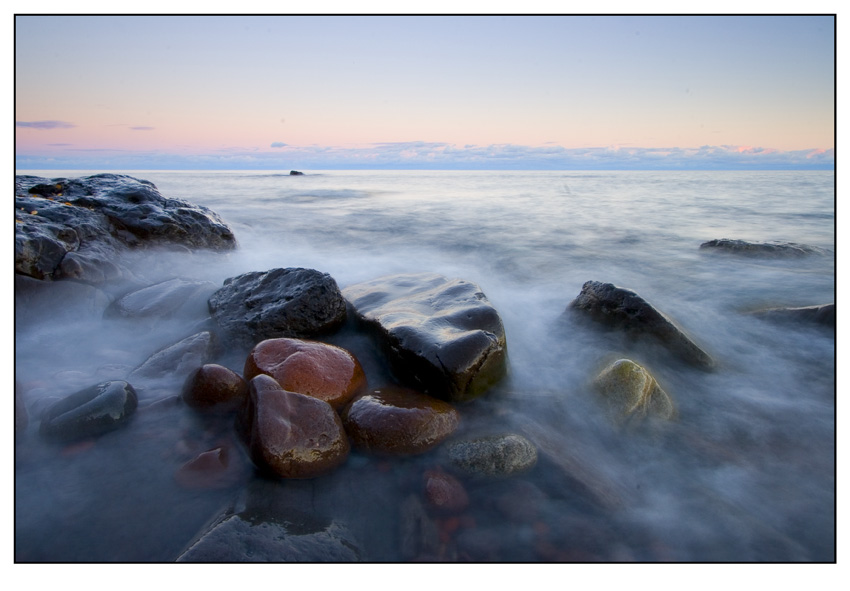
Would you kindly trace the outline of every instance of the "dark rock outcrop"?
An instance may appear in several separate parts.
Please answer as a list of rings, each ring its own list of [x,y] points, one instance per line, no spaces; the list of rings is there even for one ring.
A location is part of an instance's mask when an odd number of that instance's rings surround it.
[[[797,322],[820,325],[831,328],[835,328],[836,324],[836,319],[835,304],[820,305],[801,307],[795,307],[773,308],[759,311],[752,313],[756,316],[770,320],[774,320],[784,322]]]
[[[228,412],[238,409],[247,399],[248,390],[246,381],[235,372],[225,367],[215,364],[205,364],[192,373],[186,381],[182,393],[182,399],[190,407],[201,410],[212,410],[218,412]]]
[[[701,244],[699,249],[718,251],[737,255],[761,257],[784,258],[802,257],[812,255],[826,255],[829,251],[813,246],[789,242],[779,242],[757,243],[734,239],[716,239]]]
[[[129,383],[122,381],[109,381],[79,391],[60,400],[47,409],[42,417],[40,433],[48,439],[65,442],[99,435],[112,430],[124,424],[136,410],[138,401],[135,391]]]
[[[255,346],[249,354],[242,374],[247,381],[262,373],[271,376],[286,390],[303,394],[323,400],[336,409],[340,408],[366,387],[366,378],[359,362],[349,351],[335,346],[319,342],[285,338],[265,340]]]
[[[647,335],[654,337],[678,357],[695,366],[706,369],[714,367],[714,360],[690,339],[670,320],[633,291],[607,283],[588,281],[583,285],[580,293],[567,307],[566,313],[577,311],[585,314],[594,320],[636,336]]]
[[[537,463],[537,450],[534,444],[521,435],[515,434],[504,434],[481,437],[474,439],[455,441],[446,446],[447,454],[452,466],[470,475],[478,476],[501,477],[513,475],[530,469]]]
[[[209,309],[214,319],[228,337],[244,345],[250,346],[266,339],[282,337],[307,338],[334,332],[346,321],[346,303],[334,279],[329,275],[312,269],[294,268],[279,268],[263,272],[250,272],[225,280],[224,285],[209,298]]]
[[[355,447],[380,455],[410,455],[423,453],[437,446],[455,431],[459,423],[459,416],[456,410],[446,402],[406,389],[388,387],[372,391],[355,399],[342,413],[343,424]]]
[[[311,478],[326,474],[345,462],[351,449],[339,417],[329,404],[319,399],[285,390],[270,376],[262,374],[253,378],[249,383],[249,397],[238,418],[238,427],[246,442],[253,460],[260,469],[281,477],[298,479]]]
[[[349,286],[342,293],[351,304],[361,323],[372,329],[382,343],[398,379],[432,396],[455,402],[466,401],[480,396],[505,375],[507,368],[507,351],[505,333],[501,318],[477,285],[458,279],[451,279],[432,273],[393,275]]]
[[[299,176],[304,175],[304,173],[299,171],[293,170],[291,170],[289,174],[292,176]]]
[[[95,284],[120,276],[122,272],[114,260],[122,248],[161,244],[220,250],[235,248],[236,243],[233,232],[209,209],[180,200],[163,197],[152,183],[124,175],[100,174],[76,179],[48,179],[24,175],[16,176],[15,199],[16,234],[15,239],[15,269],[17,273],[44,280],[71,278]]]

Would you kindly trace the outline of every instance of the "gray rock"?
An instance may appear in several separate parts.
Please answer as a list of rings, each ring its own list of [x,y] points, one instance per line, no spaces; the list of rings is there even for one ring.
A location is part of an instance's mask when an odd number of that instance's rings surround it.
[[[114,302],[107,311],[107,315],[131,318],[149,318],[153,317],[166,318],[171,316],[188,305],[199,292],[211,293],[216,287],[211,282],[187,280],[178,278],[169,280],[134,291],[125,295]]]
[[[798,307],[773,308],[756,312],[755,311],[754,315],[771,320],[797,322],[810,323],[835,328],[836,322],[835,304],[826,304],[813,306]]]
[[[813,246],[789,242],[779,242],[757,243],[734,239],[716,239],[701,244],[699,249],[718,251],[737,255],[780,258],[790,258],[814,255],[826,255],[829,251]]]
[[[507,351],[505,333],[501,318],[477,285],[458,279],[450,279],[434,273],[391,275],[344,288],[343,294],[353,307],[360,322],[372,329],[385,349],[397,377],[411,386],[438,398],[455,402],[465,401],[478,397],[503,378],[507,370]]]
[[[209,308],[213,318],[227,336],[244,345],[250,346],[266,339],[282,337],[306,338],[334,332],[346,321],[346,303],[334,279],[329,275],[312,269],[294,268],[279,268],[263,272],[250,272],[225,280],[224,285],[209,297]]]
[[[138,403],[135,391],[129,383],[122,381],[109,381],[79,391],[60,400],[48,408],[42,417],[40,433],[48,439],[56,441],[69,441],[98,435],[112,430],[124,424],[136,410]]]
[[[445,448],[452,466],[470,475],[498,477],[508,476],[526,471],[534,466],[537,461],[537,450],[534,444],[521,435],[515,434],[502,434],[489,436],[468,440],[454,441]]]
[[[597,281],[588,281],[583,286],[579,295],[568,305],[566,313],[578,311],[594,320],[612,327],[623,330],[633,335],[649,335],[657,339],[669,350],[685,361],[703,369],[714,368],[714,360],[690,339],[670,320],[633,291]]]
[[[173,380],[185,381],[191,373],[209,361],[214,351],[214,344],[212,335],[208,330],[190,336],[153,354],[142,364],[131,373],[129,377],[131,381],[161,378]]]

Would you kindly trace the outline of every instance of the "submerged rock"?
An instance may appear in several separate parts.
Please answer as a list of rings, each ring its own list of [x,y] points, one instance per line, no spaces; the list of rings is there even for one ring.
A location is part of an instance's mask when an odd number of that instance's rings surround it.
[[[448,457],[454,467],[470,475],[498,477],[508,476],[523,472],[533,467],[537,461],[537,450],[534,444],[521,435],[515,434],[503,434],[467,440],[456,441],[447,445],[447,451]]]
[[[209,309],[214,319],[228,336],[243,344],[252,345],[266,339],[281,337],[308,338],[335,331],[344,323],[346,316],[346,303],[334,279],[329,275],[312,269],[296,268],[279,268],[263,272],[250,272],[225,280],[224,285],[209,297]]]
[[[716,239],[701,244],[700,249],[718,251],[737,255],[750,256],[773,257],[777,258],[782,257],[789,258],[829,254],[826,250],[813,246],[789,242],[779,242],[757,243],[734,239]]]
[[[425,498],[429,507],[436,512],[442,514],[458,513],[469,507],[469,497],[463,485],[455,478],[449,474],[438,470],[429,470],[423,474]]]
[[[672,399],[658,384],[654,377],[643,367],[629,359],[619,359],[608,366],[593,380],[593,387],[605,401],[611,413],[619,421],[634,417],[641,418],[649,416],[665,419],[672,419],[677,415]]]
[[[191,460],[183,464],[175,474],[175,479],[181,487],[191,489],[213,489],[228,488],[240,482],[249,470],[245,469],[248,463],[247,459],[243,459],[242,455],[233,451],[226,446],[220,446],[201,453]]]
[[[235,372],[225,367],[215,364],[205,364],[192,373],[187,380],[182,391],[182,399],[189,406],[198,409],[227,412],[238,409],[247,400],[248,390],[247,384],[244,379]]]
[[[129,383],[122,381],[109,381],[81,390],[62,399],[50,406],[43,414],[39,433],[51,440],[65,442],[99,435],[117,428],[126,422],[137,408],[138,400],[135,391]]]
[[[319,342],[285,338],[265,340],[257,345],[248,355],[243,374],[247,381],[262,373],[271,376],[286,390],[311,396],[327,402],[335,409],[341,408],[366,386],[366,378],[359,362],[350,352],[339,347]]]
[[[505,376],[507,369],[507,351],[505,333],[501,318],[477,285],[458,279],[449,279],[437,274],[423,273],[387,276],[347,287],[342,293],[351,304],[361,322],[372,329],[381,341],[399,379],[430,395],[454,402],[466,401],[480,396]]]
[[[448,403],[417,392],[400,388],[388,387],[375,390],[354,400],[342,413],[343,423],[353,445],[368,452],[384,455],[410,455],[423,453],[437,446],[456,430],[459,423],[459,416],[456,410]]]
[[[670,320],[633,291],[607,283],[588,281],[583,285],[580,293],[567,307],[567,313],[578,311],[594,320],[615,328],[624,330],[634,335],[649,335],[655,338],[678,357],[691,364],[706,369],[713,368],[715,364],[712,358],[698,346],[679,328]]]
[[[124,175],[101,174],[77,179],[49,179],[25,175],[17,175],[15,190],[15,271],[42,280],[73,278],[90,283],[99,283],[121,275],[121,270],[114,262],[117,254],[124,248],[158,244],[172,244],[218,250],[231,249],[236,246],[234,235],[215,213],[208,209],[180,200],[163,197],[152,183]]]
[[[814,306],[798,307],[773,308],[755,312],[754,315],[771,320],[795,322],[810,323],[835,328],[836,324],[836,319],[835,304],[827,304]]]
[[[132,380],[137,380],[165,378],[184,380],[197,368],[205,364],[212,356],[214,349],[213,335],[208,331],[204,331],[188,337],[153,354],[141,365],[132,372],[129,377]]]
[[[328,403],[313,397],[284,390],[272,377],[262,374],[250,380],[248,401],[239,415],[239,426],[255,464],[262,469],[284,478],[311,478],[326,474],[345,462],[349,454],[350,446],[339,417]]]
[[[168,318],[182,309],[200,292],[205,291],[210,294],[215,288],[214,284],[206,281],[197,281],[175,278],[128,293],[117,300],[107,310],[108,315],[130,318]]]

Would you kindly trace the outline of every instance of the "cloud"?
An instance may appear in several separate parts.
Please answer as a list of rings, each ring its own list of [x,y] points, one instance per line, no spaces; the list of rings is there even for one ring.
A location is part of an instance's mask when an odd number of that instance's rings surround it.
[[[40,130],[74,128],[76,125],[68,122],[53,120],[45,120],[43,121],[16,121],[16,127],[31,128]]]
[[[149,126],[133,126],[129,129],[136,131],[148,131],[153,130],[156,128]]]
[[[274,142],[269,146],[272,148],[282,148],[287,146],[288,144],[281,142]]]

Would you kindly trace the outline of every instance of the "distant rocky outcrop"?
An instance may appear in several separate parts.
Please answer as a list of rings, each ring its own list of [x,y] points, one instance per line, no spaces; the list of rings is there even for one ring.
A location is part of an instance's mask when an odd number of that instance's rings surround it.
[[[505,375],[507,367],[507,349],[504,328],[498,313],[477,285],[460,279],[451,279],[432,273],[392,275],[349,286],[342,293],[352,306],[360,322],[370,328],[382,344],[398,378],[411,386],[437,398],[457,402],[470,400],[482,394]]]
[[[289,176],[299,176],[304,175],[304,173],[296,170],[291,170],[289,174],[291,175]]]
[[[779,258],[790,258],[830,254],[826,250],[813,246],[789,242],[776,242],[758,243],[735,239],[716,239],[700,244],[700,250],[710,250],[745,256]]]
[[[835,304],[820,305],[800,307],[790,307],[772,308],[758,311],[753,313],[756,316],[770,320],[786,322],[797,322],[807,324],[813,324],[833,328],[836,326],[836,319]]]
[[[163,197],[152,183],[125,175],[100,174],[76,179],[49,179],[26,175],[17,175],[15,189],[15,269],[17,273],[43,280],[71,278],[97,285],[122,275],[122,269],[116,262],[116,254],[125,248],[153,245],[181,245],[186,247],[219,250],[233,249],[237,244],[233,233],[213,211],[181,200]]]

